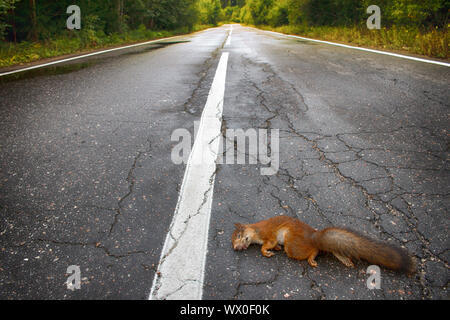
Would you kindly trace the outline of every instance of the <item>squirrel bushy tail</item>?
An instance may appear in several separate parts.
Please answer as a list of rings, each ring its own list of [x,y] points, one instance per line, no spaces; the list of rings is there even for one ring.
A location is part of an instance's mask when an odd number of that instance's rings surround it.
[[[317,247],[321,250],[333,253],[337,258],[343,262],[347,260],[351,265],[351,261],[347,258],[363,259],[372,264],[381,265],[394,270],[411,274],[415,272],[416,268],[415,260],[409,255],[407,251],[398,247],[372,239],[352,230],[332,227],[318,231],[314,234],[313,239]]]

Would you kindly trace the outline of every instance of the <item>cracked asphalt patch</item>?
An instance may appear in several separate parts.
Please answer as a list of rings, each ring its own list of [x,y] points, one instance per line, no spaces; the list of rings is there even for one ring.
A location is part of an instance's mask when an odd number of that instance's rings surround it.
[[[232,44],[223,48],[228,27],[214,28],[185,38],[190,41],[115,57],[63,74],[44,74],[0,84],[0,215],[0,299],[147,299],[167,232],[176,206],[185,166],[172,164],[170,135],[177,128],[187,128],[192,134],[206,101],[220,53],[227,50],[229,56],[221,132],[224,136],[227,129],[265,129],[279,129],[279,168],[275,175],[261,176],[262,164],[218,164],[216,170],[203,295],[205,299],[449,299],[449,193],[448,82],[449,68],[281,37],[254,29],[234,26]],[[313,269],[304,261],[293,261],[281,252],[269,259],[262,256],[257,245],[239,253],[232,250],[230,238],[235,222],[250,223],[281,214],[296,217],[318,229],[334,225],[349,227],[376,238],[406,247],[418,260],[418,273],[411,278],[381,268],[381,290],[367,290],[366,262],[357,262],[355,268],[347,268],[332,255],[322,253],[317,257],[318,267]],[[81,289],[72,291],[66,288],[67,268],[79,264],[81,271]]]
[[[409,62],[319,45],[310,46],[293,41],[274,42],[274,37],[249,28],[235,28],[230,56],[230,69],[241,71],[229,73],[224,108],[225,128],[263,128],[280,130],[280,169],[274,176],[260,176],[258,165],[222,164],[216,179],[204,298],[212,299],[448,299],[449,266],[448,268],[449,229],[448,106],[448,68],[431,67]],[[300,262],[289,259],[281,252],[269,259],[261,256],[259,245],[242,252],[233,252],[230,239],[234,222],[251,223],[280,214],[294,216],[318,229],[334,225],[349,227],[382,240],[406,247],[418,260],[418,273],[411,278],[382,268],[382,290],[368,290],[366,284],[368,263],[358,262],[353,269],[345,267],[330,254],[321,254],[318,258],[318,268],[312,268],[304,261]]]
[[[31,78],[3,83],[0,89],[2,100],[0,110],[1,125],[0,134],[1,164],[0,187],[0,299],[147,299],[162,247],[175,207],[185,165],[174,165],[171,160],[172,143],[170,135],[176,128],[186,128],[192,132],[196,114],[187,112],[186,108],[198,110],[205,102],[212,76],[209,70],[217,54],[217,47],[223,42],[225,32],[201,33],[184,37],[189,40],[147,51],[139,50],[134,54],[125,53],[71,73],[48,75],[45,71]],[[70,264],[79,266],[81,273],[81,289],[72,291],[66,288],[67,268]]]

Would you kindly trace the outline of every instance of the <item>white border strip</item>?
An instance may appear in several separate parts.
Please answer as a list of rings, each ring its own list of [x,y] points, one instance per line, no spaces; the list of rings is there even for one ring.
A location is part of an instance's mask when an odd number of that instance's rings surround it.
[[[97,55],[115,51],[145,45],[162,41],[179,37],[187,35],[178,35],[176,36],[168,37],[135,44],[99,51],[94,52],[87,54],[82,55],[64,59],[50,62],[33,66],[23,68],[6,72],[0,73],[0,77],[3,76],[21,72],[39,68],[57,64],[75,60],[84,58]]]
[[[231,43],[231,37],[233,29],[233,27],[234,26],[230,25],[229,33],[226,41],[225,46],[229,46]]]
[[[220,59],[200,121],[194,144],[188,160],[175,212],[162,250],[160,259],[149,296],[150,300],[171,299],[187,299],[198,300],[202,299],[204,275],[208,240],[209,225],[216,171],[216,160],[218,155],[222,120],[222,115],[226,73],[229,53],[224,51]]]
[[[296,38],[309,41],[320,43],[331,45],[363,51],[381,54],[391,56],[397,57],[410,60],[422,62],[439,65],[443,66],[450,67],[450,63],[443,62],[414,57],[383,51],[365,48],[352,46],[333,42],[314,39],[293,35],[290,35],[277,32],[258,29],[259,30],[281,36],[290,37]]]

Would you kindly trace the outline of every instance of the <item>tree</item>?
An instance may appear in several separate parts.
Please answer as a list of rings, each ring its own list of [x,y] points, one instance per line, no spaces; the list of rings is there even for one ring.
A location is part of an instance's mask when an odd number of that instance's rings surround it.
[[[270,10],[267,17],[269,25],[276,27],[289,24],[288,14],[289,12],[288,4],[287,0],[280,0],[276,2],[275,2],[271,9]]]
[[[249,6],[250,11],[254,24],[259,25],[268,24],[268,20],[267,17],[268,17],[269,11],[273,3],[273,0],[249,0],[247,3]]]
[[[30,17],[31,27],[30,31],[29,36],[33,41],[37,41],[38,39],[38,30],[37,21],[36,4],[35,0],[29,0],[30,8]]]
[[[15,4],[18,0],[0,0],[0,40],[4,39],[5,34],[8,27],[13,27],[14,25],[14,16],[15,16],[14,12]],[[7,18],[9,13],[11,13],[13,18],[13,25],[10,25]],[[15,29],[14,32],[15,34]]]

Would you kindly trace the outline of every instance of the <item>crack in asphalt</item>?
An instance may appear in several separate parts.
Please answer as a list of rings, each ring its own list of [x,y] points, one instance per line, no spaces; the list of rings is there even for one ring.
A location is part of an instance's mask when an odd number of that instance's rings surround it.
[[[414,278],[413,282],[422,289],[422,296],[426,298],[432,298],[430,291],[426,289],[429,285],[426,279],[425,265],[428,260],[441,262],[448,269],[448,263],[443,257],[445,250],[436,254],[429,247],[430,242],[424,234],[417,229],[418,219],[409,207],[409,213],[404,213],[401,209],[395,210],[392,204],[396,197],[404,195],[429,196],[435,194],[428,192],[415,192],[405,189],[395,181],[393,174],[389,169],[419,170],[438,173],[446,169],[447,157],[435,149],[413,150],[409,148],[403,149],[392,147],[388,148],[368,146],[356,147],[344,138],[351,135],[378,134],[389,135],[400,134],[407,130],[418,130],[417,126],[401,126],[393,130],[385,131],[340,132],[333,135],[325,135],[311,131],[302,132],[296,128],[287,110],[281,107],[271,95],[270,87],[275,87],[287,95],[297,97],[297,103],[292,103],[291,108],[295,108],[297,114],[304,114],[311,111],[301,92],[290,82],[280,77],[270,65],[243,58],[244,67],[242,73],[242,78],[254,91],[256,105],[271,115],[262,119],[265,124],[264,129],[271,129],[273,120],[277,118],[286,123],[288,129],[279,129],[281,133],[285,132],[300,138],[313,150],[319,155],[317,159],[328,168],[335,177],[337,182],[328,182],[326,188],[340,184],[344,184],[352,187],[362,195],[364,208],[371,214],[370,219],[349,214],[340,214],[368,222],[377,229],[380,234],[402,245],[419,241],[421,245],[418,249],[424,252],[415,252],[415,257],[420,263],[419,267],[421,275]],[[285,213],[292,216],[297,215],[292,206],[281,197],[280,182],[300,197],[308,201],[308,205],[328,224],[332,225],[329,216],[331,212],[322,210],[322,204],[315,199],[312,193],[298,190],[295,186],[295,182],[316,174],[323,174],[324,172],[305,173],[305,168],[294,174],[281,166],[275,176],[265,177],[260,181],[267,187],[273,188],[266,192]],[[393,152],[419,154],[431,157],[435,162],[437,167],[425,168],[412,164],[412,165],[383,163],[379,161],[365,158],[368,151],[374,152],[387,150]],[[374,200],[383,207],[387,214],[398,218],[408,226],[408,230],[400,230],[394,234],[385,228],[381,220],[382,216],[374,206]],[[338,151],[328,151],[319,145],[320,141],[327,138],[340,142],[346,148]],[[311,283],[311,287],[319,293],[320,298],[326,298],[325,294],[318,283],[308,276]],[[330,155],[351,151],[353,159],[349,160],[336,158]],[[259,85],[251,77],[251,68],[255,68],[264,74],[258,79]],[[366,171],[363,175],[353,171],[357,165],[367,166]],[[369,190],[366,183],[372,183],[376,185],[385,185],[381,189]],[[234,215],[247,220],[249,216],[236,212],[229,207],[229,211]],[[428,128],[423,127],[432,136],[441,139]],[[260,283],[239,283],[237,290],[243,285],[261,284]],[[434,195],[448,196],[449,192],[445,192]],[[349,169],[344,173],[344,162]],[[399,238],[402,234],[409,238]],[[303,275],[307,276],[306,267]],[[260,116],[254,120],[260,120]],[[316,188],[324,188],[323,185]]]
[[[109,237],[112,233],[118,221],[119,216],[122,214],[123,206],[123,202],[133,193],[136,179],[134,173],[137,164],[140,159],[143,155],[151,152],[151,145],[150,138],[147,138],[148,148],[143,151],[138,151],[136,155],[133,160],[132,164],[128,172],[126,180],[128,183],[128,192],[119,199],[117,205],[119,205],[115,209],[116,213],[113,218],[113,221],[110,227],[109,232]]]
[[[123,254],[114,254],[106,247],[102,245],[100,241],[86,242],[79,242],[61,241],[50,239],[38,238],[32,241],[51,243],[56,245],[71,246],[90,246],[103,250],[107,256],[117,259],[121,259],[122,258],[127,257],[138,254],[149,254],[149,252],[147,251],[139,250],[133,251],[129,251]]]
[[[251,286],[268,285],[272,285],[278,280],[280,273],[280,268],[278,264],[275,265],[276,270],[271,272],[274,273],[272,277],[266,280],[256,281],[242,281],[241,278],[241,274],[239,271],[239,279],[237,284],[235,288],[235,292],[232,297],[233,299],[237,300],[241,294],[241,287],[246,286]],[[238,261],[241,261],[240,257]]]
[[[204,100],[203,94],[198,93],[200,90],[209,87],[206,82],[210,83],[209,78],[212,66],[217,61],[217,57],[221,51],[224,47],[226,42],[226,37],[221,45],[215,49],[212,53],[210,57],[205,60],[202,65],[203,67],[199,73],[197,73],[198,81],[196,82],[188,100],[183,104],[183,110],[187,113],[193,115],[197,115],[199,107],[204,106],[204,103],[194,103],[194,101],[199,100]]]
[[[181,290],[188,284],[194,282],[198,282],[198,280],[194,279],[183,279],[183,284],[172,291],[166,294],[159,299],[166,300],[168,300],[170,297],[171,296],[175,294]],[[157,291],[156,289],[155,291]]]
[[[176,230],[177,234],[173,233],[175,225],[178,225],[178,216],[180,201],[178,201],[177,206],[175,210],[174,217],[168,231],[168,236],[172,241],[168,249],[162,249],[166,252],[160,257],[158,269],[155,276],[151,294],[152,297],[158,297],[158,299],[167,299],[181,290],[190,282],[194,281],[198,283],[200,280],[192,279],[183,279],[181,286],[172,291],[161,296],[157,296],[162,286],[163,273],[159,271],[166,261],[173,253],[178,246],[184,235],[187,231],[189,225],[193,218],[201,214],[202,209],[207,203],[214,186],[215,177],[220,169],[217,165],[217,158],[220,152],[214,152],[215,153],[214,166],[214,170],[209,177],[207,187],[202,196],[202,200],[196,209],[195,213],[189,213],[180,226],[183,226],[181,230]],[[221,107],[223,103],[223,96],[214,107],[216,113],[214,119],[219,120],[222,124],[222,112]],[[207,63],[207,71],[204,75],[208,73],[220,50],[224,46],[225,42],[224,42],[221,47],[217,48],[209,59],[210,63]],[[208,147],[221,136],[221,127],[219,133],[208,141],[206,141]],[[197,84],[196,90],[199,90],[205,77],[202,77]],[[190,99],[186,102],[185,106],[191,103],[196,92],[195,89]],[[197,133],[196,141],[199,139],[200,146],[204,146],[202,139]],[[208,121],[208,118],[204,119],[202,112],[201,121]],[[189,170],[188,166],[185,171]]]
[[[209,184],[207,190],[204,191],[202,201],[194,214],[190,214],[183,222],[184,229],[180,230],[177,230],[178,236],[176,236],[172,233],[173,229],[173,225],[176,223],[175,219],[173,220],[168,233],[169,237],[173,240],[171,246],[163,256],[161,256],[159,264],[162,265],[178,246],[179,243],[188,228],[191,219],[200,214],[201,210],[208,200],[208,196],[214,186],[215,177],[220,169],[217,165],[214,171],[209,178],[208,181]],[[157,271],[156,274],[157,275],[156,282],[154,286],[154,290],[153,295],[157,295],[161,286],[161,280],[164,276],[161,272]],[[163,300],[168,299],[169,296],[174,294],[183,288],[188,282],[184,282],[180,287],[173,291],[158,298]],[[198,282],[199,281],[190,279],[191,282],[194,281]],[[176,210],[178,210],[178,206]]]

